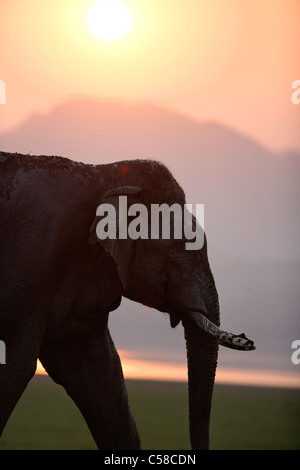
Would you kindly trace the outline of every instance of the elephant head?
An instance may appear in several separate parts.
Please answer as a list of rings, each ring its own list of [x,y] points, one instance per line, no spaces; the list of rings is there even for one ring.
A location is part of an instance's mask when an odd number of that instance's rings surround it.
[[[174,228],[175,218],[170,217],[170,237],[164,238],[160,229],[159,236],[151,237],[151,205],[167,204],[169,208],[176,204],[181,206],[183,215],[185,208],[185,197],[183,191],[171,174],[163,165],[153,162],[140,162],[139,167],[143,172],[140,178],[136,177],[137,164],[127,163],[117,164],[117,169],[125,165],[127,170],[118,181],[118,185],[108,190],[99,204],[103,208],[113,207],[112,215],[116,217],[116,237],[97,237],[97,227],[102,218],[99,214],[91,225],[89,244],[99,243],[114,259],[122,285],[122,294],[128,298],[169,314],[171,326],[175,327],[182,321],[186,342],[188,366],[190,439],[193,449],[209,448],[209,428],[210,412],[218,350],[218,344],[235,349],[252,350],[256,347],[244,334],[234,335],[219,328],[220,321],[218,295],[208,259],[206,236],[201,249],[187,250],[183,228],[181,238],[174,237]],[[120,198],[125,196],[128,206],[134,209],[123,218],[120,211]],[[140,236],[130,237],[127,230],[131,221],[140,226]],[[191,216],[190,222],[195,228],[197,221]],[[132,219],[133,215],[138,215],[139,220]],[[141,226],[144,222],[146,230],[142,231]],[[141,214],[141,204],[146,208]],[[119,236],[125,230],[126,236]],[[105,221],[109,226],[109,218]]]

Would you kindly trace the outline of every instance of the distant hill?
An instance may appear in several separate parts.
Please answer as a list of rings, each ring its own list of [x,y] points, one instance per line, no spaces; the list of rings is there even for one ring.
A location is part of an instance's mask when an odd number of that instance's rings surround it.
[[[206,203],[206,228],[212,238],[221,228],[227,250],[233,242],[235,251],[241,249],[245,254],[245,242],[248,250],[257,249],[267,256],[277,253],[282,242],[288,240],[290,245],[296,242],[295,248],[300,254],[298,239],[294,239],[294,231],[300,227],[296,225],[297,200],[299,196],[300,154],[276,155],[253,140],[219,124],[211,122],[199,123],[173,112],[151,105],[128,105],[111,102],[97,102],[86,100],[73,100],[58,105],[48,114],[35,114],[14,130],[0,136],[1,149],[8,151],[36,154],[62,155],[75,160],[92,163],[102,163],[131,158],[149,158],[165,162],[186,191],[188,203]],[[295,254],[291,245],[283,250],[288,254]]]
[[[200,123],[176,113],[153,105],[131,105],[115,102],[96,102],[89,100],[72,100],[58,105],[46,114],[35,114],[15,129],[0,136],[0,148],[5,151],[49,155],[60,155],[88,163],[103,163],[132,158],[147,158],[161,161],[167,165],[184,189],[188,203],[205,203],[205,229],[208,235],[209,255],[219,290],[223,314],[228,329],[235,330],[239,324],[250,334],[255,329],[254,339],[258,342],[258,350],[267,350],[269,355],[278,349],[290,352],[290,345],[298,325],[299,310],[300,242],[299,204],[300,188],[300,154],[289,152],[285,154],[275,154],[253,140],[217,123],[207,122]],[[271,353],[266,345],[271,343]],[[131,343],[140,339],[130,338]]]

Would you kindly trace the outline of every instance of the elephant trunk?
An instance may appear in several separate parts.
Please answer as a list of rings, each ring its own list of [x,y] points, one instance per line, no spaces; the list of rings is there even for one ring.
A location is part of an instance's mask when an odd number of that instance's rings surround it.
[[[189,405],[189,415],[190,437],[191,445],[193,450],[200,449],[209,449],[209,432],[210,414],[218,352],[218,342],[216,339],[197,327],[190,318],[186,317],[183,320],[187,351],[188,371]]]
[[[218,344],[234,349],[245,350],[254,350],[255,348],[253,341],[249,340],[244,334],[236,335],[227,332],[223,330],[215,323],[219,323],[219,312],[217,300],[210,302],[211,310],[211,316],[215,322],[211,322],[206,316],[199,312],[193,311],[186,312],[185,316],[182,320],[184,328],[186,342],[188,366],[189,402],[189,413],[190,437],[192,449],[209,449],[209,432],[210,414],[218,352]],[[211,299],[215,299],[212,295]]]

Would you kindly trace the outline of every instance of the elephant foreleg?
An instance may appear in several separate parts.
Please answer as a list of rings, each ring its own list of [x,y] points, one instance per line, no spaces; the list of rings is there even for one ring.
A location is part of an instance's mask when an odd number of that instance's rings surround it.
[[[29,327],[26,335],[26,330],[19,332],[16,330],[13,337],[7,333],[7,328],[0,327],[1,335],[6,347],[6,363],[0,365],[0,435],[1,435],[8,420],[19,399],[24,391],[28,383],[35,373],[38,354],[38,343],[34,341],[31,336],[31,328]]]
[[[43,347],[40,356],[41,362],[54,381],[62,385],[78,407],[85,419],[99,449],[111,450],[109,449],[140,449],[139,437],[129,404],[119,356],[107,328],[95,329],[95,330],[85,337],[66,339]]]

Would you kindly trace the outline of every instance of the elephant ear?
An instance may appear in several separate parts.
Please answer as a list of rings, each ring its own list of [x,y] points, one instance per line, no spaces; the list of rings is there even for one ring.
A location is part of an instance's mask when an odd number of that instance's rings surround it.
[[[109,205],[108,209],[112,207],[112,211],[106,216],[106,223],[111,223],[116,229],[115,238],[109,237],[102,239],[98,238],[96,231],[98,223],[102,217],[96,214],[94,221],[90,229],[90,234],[88,242],[92,245],[98,242],[112,257],[117,267],[119,276],[124,290],[126,287],[128,271],[133,251],[133,240],[127,236],[126,238],[122,239],[119,237],[120,231],[120,226],[127,234],[127,226],[121,225],[128,222],[119,219],[119,196],[124,196],[135,195],[141,192],[141,187],[125,186],[109,190],[105,195],[102,201],[98,207],[97,212],[100,206],[105,209],[104,203],[105,204]]]

